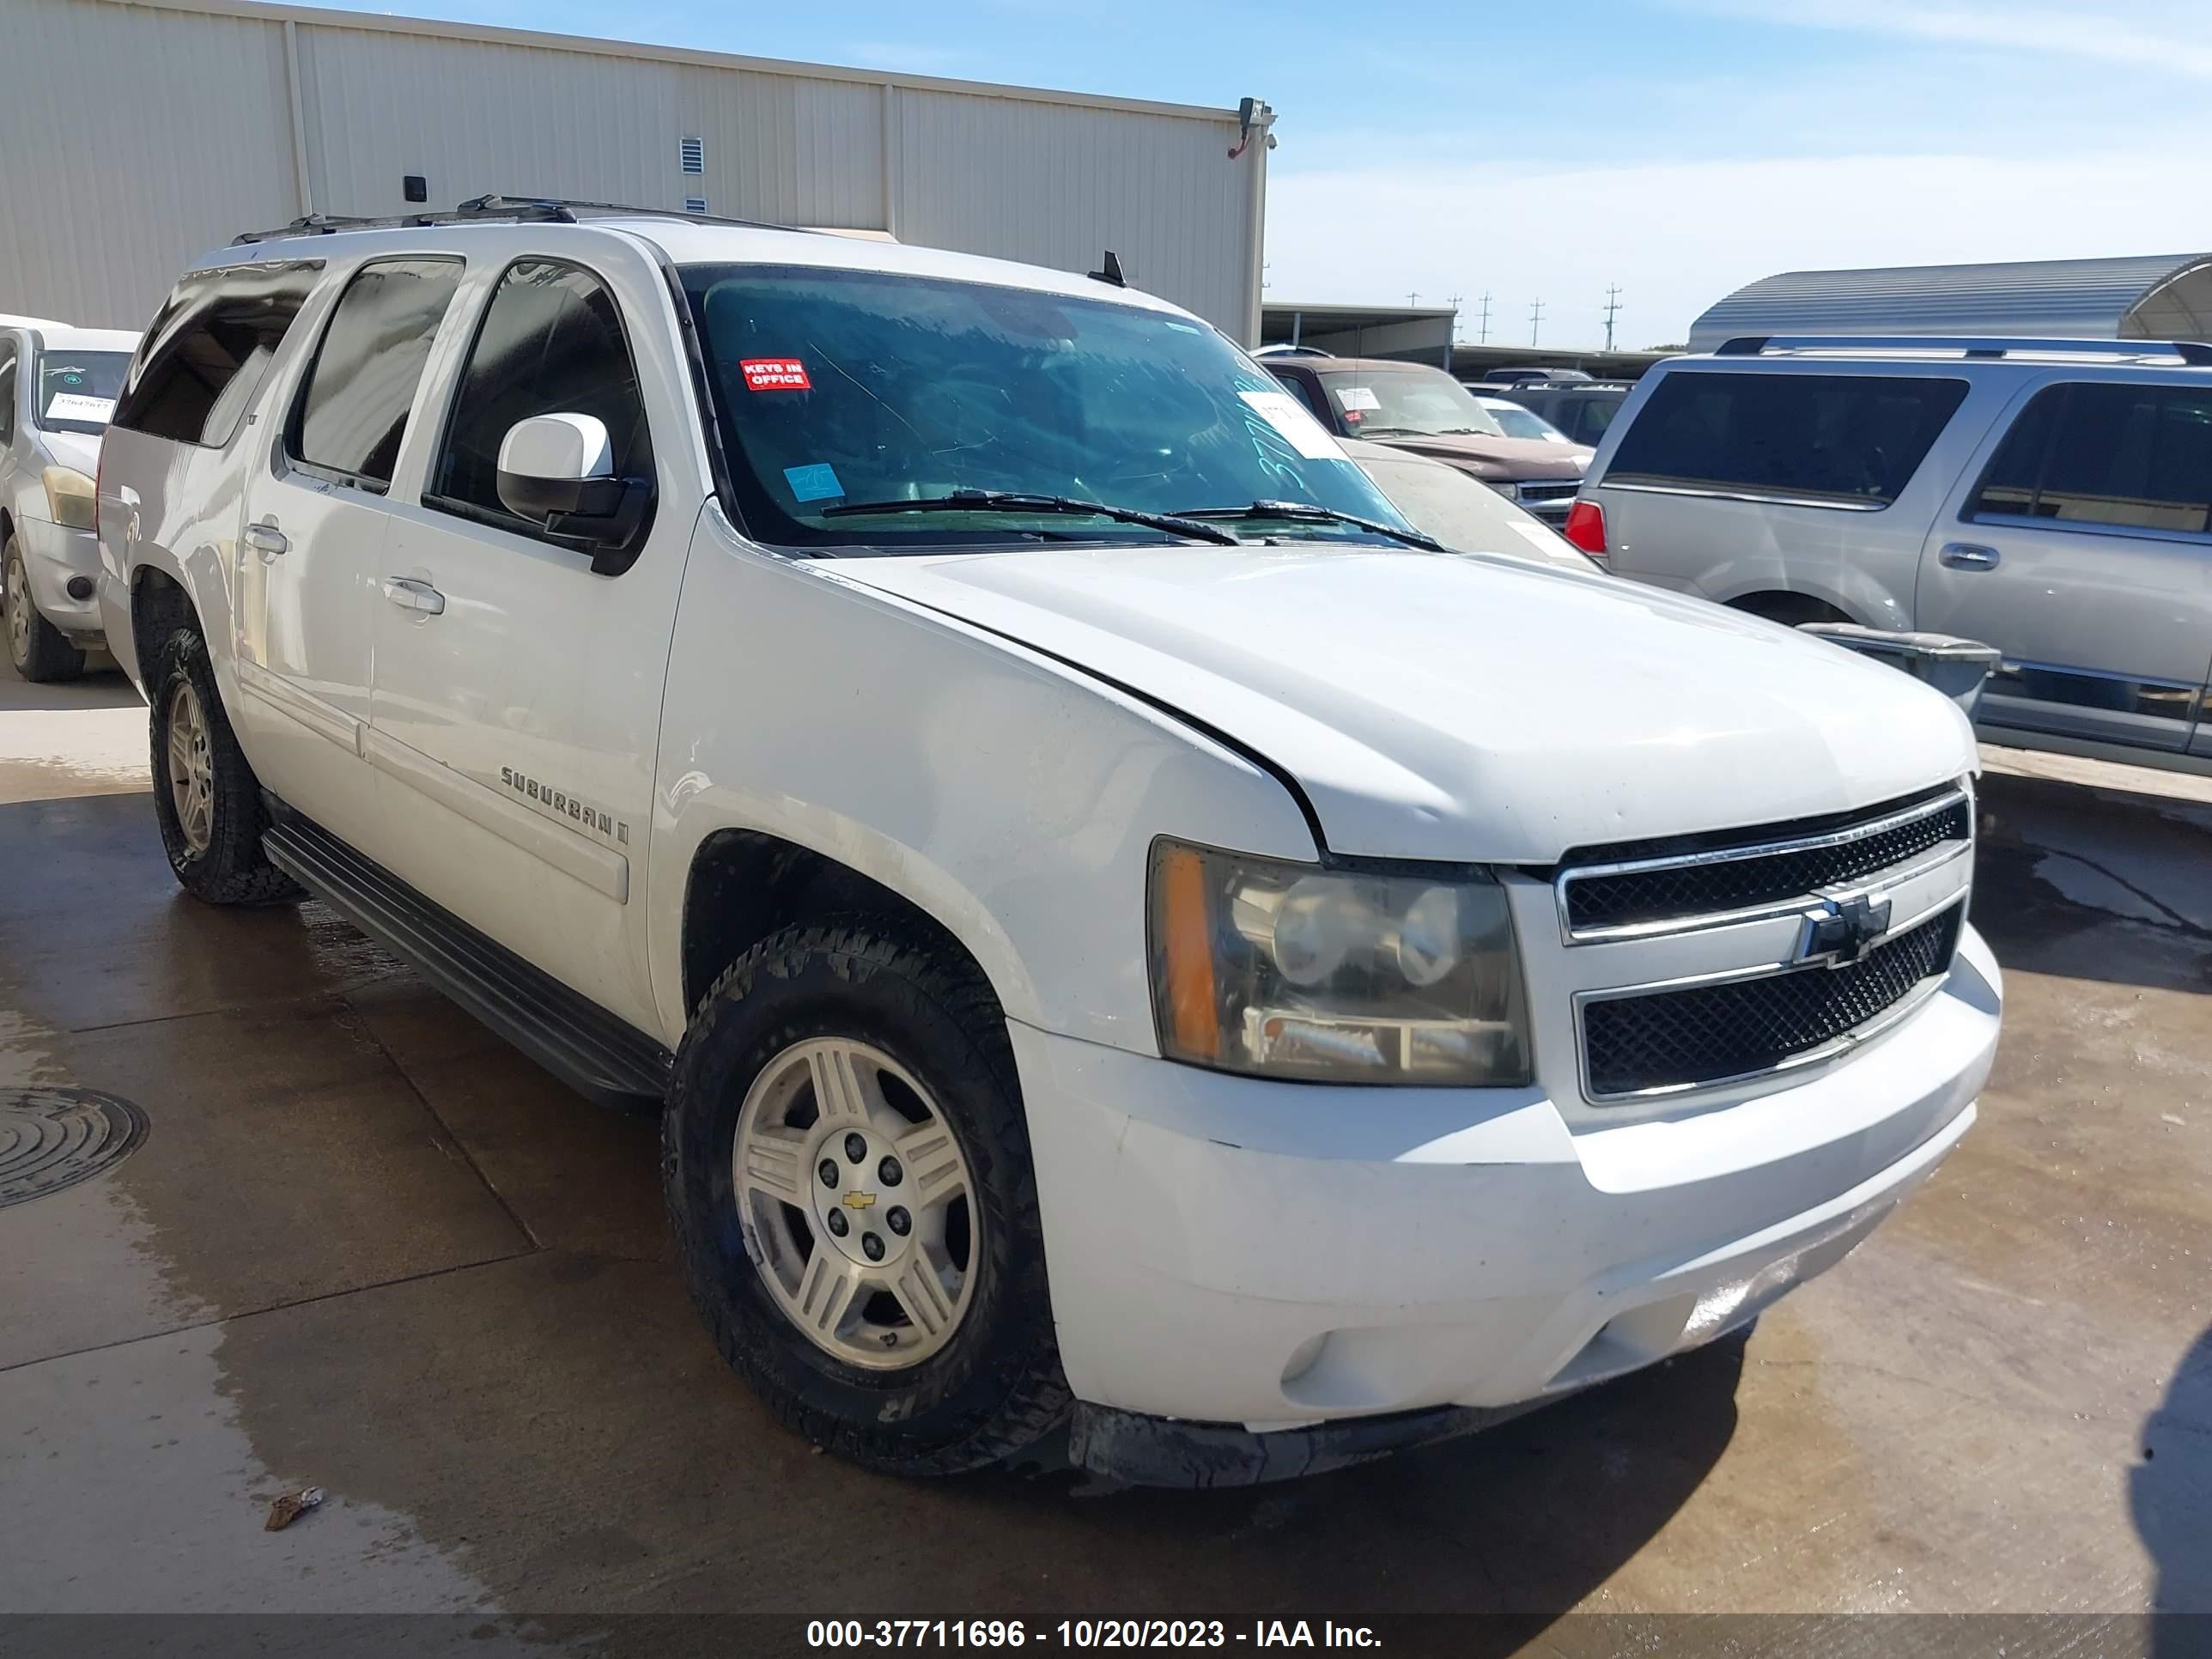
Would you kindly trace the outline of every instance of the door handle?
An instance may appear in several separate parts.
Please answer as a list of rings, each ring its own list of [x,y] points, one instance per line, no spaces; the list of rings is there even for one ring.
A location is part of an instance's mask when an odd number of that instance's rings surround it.
[[[402,608],[430,616],[443,614],[446,607],[446,596],[428,583],[416,579],[394,577],[384,580],[383,587],[386,598]]]
[[[1987,570],[1994,568],[2000,562],[2000,556],[1995,549],[1976,544],[1954,543],[1944,545],[1939,551],[1939,562],[1948,568],[1969,570]]]
[[[244,538],[248,546],[267,556],[280,555],[287,551],[289,545],[289,539],[273,521],[258,521],[246,525]]]

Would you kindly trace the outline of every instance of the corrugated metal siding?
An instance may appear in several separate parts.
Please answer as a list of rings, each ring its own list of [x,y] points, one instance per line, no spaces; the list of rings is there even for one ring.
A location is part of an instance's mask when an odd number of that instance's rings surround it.
[[[2128,322],[2130,312],[2154,289],[2211,256],[2198,254],[1782,273],[1749,284],[1709,309],[1693,325],[1688,343],[1692,349],[1708,349],[1731,337],[1784,334],[1931,334],[2073,338],[2150,337]]]
[[[1183,305],[1242,338],[1249,330],[1250,256],[1247,202],[1255,169],[1250,158],[1231,163],[1225,155],[1237,137],[1235,122],[1159,121],[1133,114],[902,89],[896,95],[895,208],[902,241],[996,254],[1069,270],[1095,270],[1104,248],[1115,248],[1132,284]]]
[[[488,191],[573,197],[675,210],[702,196],[714,214],[796,224],[892,231],[903,241],[1085,270],[1112,246],[1134,283],[1243,336],[1254,317],[1251,191],[1261,187],[1259,157],[1228,161],[1235,121],[1072,102],[692,62],[608,46],[578,49],[295,14],[302,134],[313,208],[326,214],[374,215],[405,212],[403,177],[423,174],[433,207]],[[282,21],[98,0],[7,0],[7,50],[0,55],[0,310],[141,326],[184,264],[241,230],[278,226],[300,213]],[[687,134],[704,141],[705,173],[684,175],[678,146]]]
[[[143,327],[180,270],[216,240],[215,228],[280,223],[297,213],[281,24],[75,0],[7,0],[0,72],[0,310],[94,325]]]
[[[432,204],[447,204],[487,192],[553,195],[680,209],[684,195],[678,157],[677,69],[671,64],[469,41],[304,25],[297,32],[310,168],[316,207],[325,212],[371,215],[410,211],[402,195],[403,174],[426,174]]]

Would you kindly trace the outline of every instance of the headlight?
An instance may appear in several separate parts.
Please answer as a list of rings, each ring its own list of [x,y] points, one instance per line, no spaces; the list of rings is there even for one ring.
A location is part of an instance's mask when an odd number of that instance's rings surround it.
[[[97,487],[94,479],[77,470],[60,465],[49,465],[40,474],[52,523],[70,528],[89,529],[95,527]]]
[[[1520,975],[1504,895],[1497,882],[1329,872],[1315,866],[1199,848],[1162,839],[1152,847],[1149,885],[1151,972],[1158,1041],[1168,1057],[1220,1070],[1311,1080],[1466,1086],[1525,1085],[1531,1078]]]

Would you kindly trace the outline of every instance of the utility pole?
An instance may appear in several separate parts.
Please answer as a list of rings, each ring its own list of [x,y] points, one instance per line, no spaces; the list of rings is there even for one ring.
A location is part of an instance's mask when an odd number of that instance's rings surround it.
[[[1531,317],[1532,330],[1531,337],[1532,347],[1537,343],[1544,306],[1544,302],[1539,299],[1532,304]]]
[[[1620,308],[1619,295],[1620,291],[1617,284],[1609,284],[1607,292],[1607,298],[1605,311],[1606,349],[1609,352],[1613,349],[1616,313]]]
[[[1409,308],[1418,306],[1419,296],[1418,291],[1409,291],[1407,296]]]
[[[1480,307],[1479,333],[1479,343],[1486,343],[1490,323],[1492,295],[1486,291],[1478,297]]]
[[[1458,315],[1464,296],[1457,292],[1449,296],[1449,302],[1452,308],[1453,316],[1447,326],[1443,367],[1447,374],[1451,373],[1453,351],[1456,333]]]

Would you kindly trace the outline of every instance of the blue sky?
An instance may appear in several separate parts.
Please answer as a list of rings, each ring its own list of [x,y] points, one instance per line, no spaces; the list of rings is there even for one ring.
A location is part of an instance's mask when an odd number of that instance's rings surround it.
[[[1259,95],[1279,112],[1268,215],[1269,298],[1396,302],[1466,295],[1469,338],[1476,295],[1492,295],[1492,338],[1527,341],[1531,301],[1543,300],[1545,344],[1594,343],[1608,283],[1620,285],[1620,341],[1629,345],[1680,340],[1697,311],[1741,283],[1778,270],[1820,266],[2191,251],[2212,243],[2203,157],[2212,149],[2212,7],[2201,0],[2097,0],[2071,8],[1999,0],[1345,0],[1231,7],[1171,0],[967,0],[767,6],[711,0],[637,0],[617,9],[574,0],[404,0],[392,9],[457,20],[1217,106]]]

